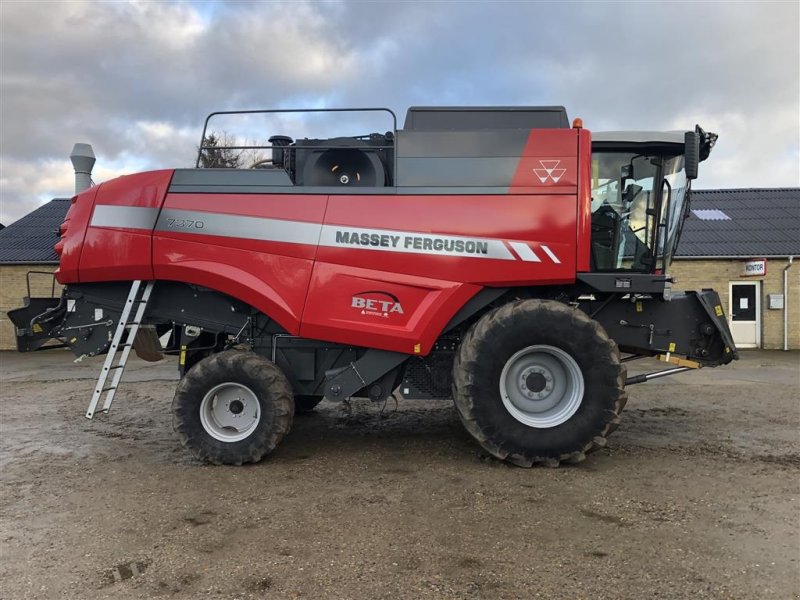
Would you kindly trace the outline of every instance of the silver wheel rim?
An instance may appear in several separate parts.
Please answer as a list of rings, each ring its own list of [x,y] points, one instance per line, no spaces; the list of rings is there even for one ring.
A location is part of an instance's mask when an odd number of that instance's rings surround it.
[[[579,366],[571,356],[559,348],[547,345],[533,345],[518,351],[506,362],[500,377],[500,392],[503,403],[508,412],[518,421],[531,427],[540,428],[549,428],[557,426],[569,420],[580,407],[584,393],[584,379]]]
[[[254,392],[246,386],[237,383],[227,382],[213,387],[204,397],[200,405],[200,417],[202,425],[206,432],[214,438],[224,442],[236,442],[247,438],[257,427],[261,418],[260,404]]]

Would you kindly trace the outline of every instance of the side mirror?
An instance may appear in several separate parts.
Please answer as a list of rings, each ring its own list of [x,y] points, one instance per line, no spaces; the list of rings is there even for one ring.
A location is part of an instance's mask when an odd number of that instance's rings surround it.
[[[630,206],[638,195],[643,191],[643,187],[636,184],[631,184],[625,187],[623,194],[623,201],[626,208]]]
[[[700,136],[696,131],[685,132],[685,171],[687,179],[692,180],[698,178],[698,170],[700,159]]]

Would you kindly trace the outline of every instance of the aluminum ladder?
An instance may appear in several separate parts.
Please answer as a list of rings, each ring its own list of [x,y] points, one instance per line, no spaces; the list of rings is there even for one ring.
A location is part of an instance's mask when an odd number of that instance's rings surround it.
[[[142,280],[137,280],[132,282],[130,291],[123,309],[95,389],[85,416],[89,419],[93,418],[100,400],[104,393],[107,393],[101,411],[108,414],[126,365],[135,338],[142,321],[155,281],[147,281],[142,292]],[[114,374],[110,385],[106,387],[106,383],[112,370]],[[127,334],[124,343],[120,343],[126,330]],[[121,354],[119,362],[115,363],[121,349]]]

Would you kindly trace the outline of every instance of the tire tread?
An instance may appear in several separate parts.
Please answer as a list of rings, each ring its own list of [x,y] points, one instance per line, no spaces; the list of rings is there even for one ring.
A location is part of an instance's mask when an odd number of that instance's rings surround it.
[[[255,463],[274,450],[291,428],[294,415],[294,399],[289,381],[279,368],[268,360],[253,353],[239,350],[227,350],[201,360],[190,369],[179,383],[172,403],[173,425],[182,445],[190,450],[198,460],[215,464],[232,464]],[[269,401],[270,422],[264,427],[258,427],[246,440],[230,443],[218,442],[206,434],[196,415],[202,395],[198,398],[200,391],[210,387],[221,378],[236,381],[246,381],[260,388],[258,395],[262,403],[262,419],[266,418],[264,401]]]
[[[471,327],[463,338],[453,366],[453,396],[459,416],[468,432],[493,456],[523,467],[529,467],[537,464],[553,467],[563,463],[568,464],[582,462],[588,454],[606,445],[608,436],[619,426],[621,413],[627,401],[627,394],[624,389],[627,371],[625,365],[621,362],[617,344],[610,338],[601,325],[579,310],[555,301],[527,299],[510,302],[487,313]],[[525,313],[545,310],[554,322],[560,318],[568,320],[575,337],[591,339],[593,343],[605,346],[611,359],[606,367],[614,371],[616,385],[613,409],[609,410],[605,426],[588,439],[580,450],[562,453],[557,456],[540,456],[522,452],[510,452],[504,448],[501,440],[502,432],[491,431],[486,425],[480,423],[475,410],[477,387],[474,378],[474,367],[481,359],[481,347],[499,336],[506,327],[525,320]]]

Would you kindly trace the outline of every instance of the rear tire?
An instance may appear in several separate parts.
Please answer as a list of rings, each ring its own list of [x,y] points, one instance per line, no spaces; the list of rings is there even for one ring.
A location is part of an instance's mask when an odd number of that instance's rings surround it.
[[[580,311],[558,302],[542,300],[521,300],[500,307],[484,315],[468,332],[462,341],[454,362],[453,395],[458,412],[467,430],[492,455],[520,466],[529,467],[537,463],[556,466],[562,462],[580,462],[588,452],[605,445],[606,438],[616,427],[627,397],[624,387],[627,369],[620,363],[618,348],[599,324]]]
[[[251,352],[229,350],[204,358],[192,367],[178,384],[173,402],[173,425],[183,445],[189,448],[198,459],[215,464],[232,464],[255,463],[274,450],[291,428],[294,412],[294,399],[289,382],[280,369],[271,362]]]

